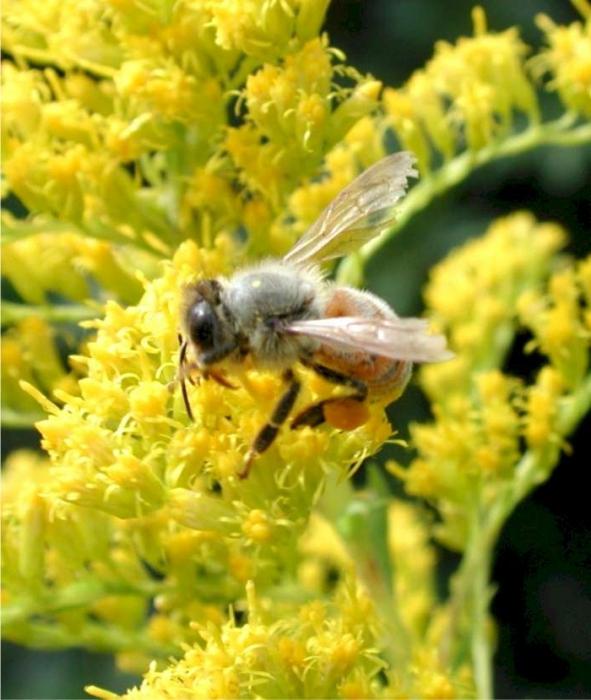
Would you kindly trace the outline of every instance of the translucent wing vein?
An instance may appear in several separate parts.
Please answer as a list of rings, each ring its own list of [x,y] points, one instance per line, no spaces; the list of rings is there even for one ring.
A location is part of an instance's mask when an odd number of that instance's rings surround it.
[[[284,258],[286,262],[300,264],[313,261],[318,262],[342,256],[356,249],[363,243],[377,235],[395,220],[394,206],[406,193],[408,177],[418,176],[414,167],[415,157],[409,152],[399,152],[383,159],[365,171],[340,193],[325,209],[316,221],[287,254]]]
[[[337,317],[315,320],[306,320],[293,322],[287,327],[287,332],[312,337],[333,348],[365,352],[401,361],[424,362],[438,362],[450,359],[455,355],[447,349],[445,336],[436,334],[429,334],[427,322],[418,318],[396,319],[368,319],[360,317]]]

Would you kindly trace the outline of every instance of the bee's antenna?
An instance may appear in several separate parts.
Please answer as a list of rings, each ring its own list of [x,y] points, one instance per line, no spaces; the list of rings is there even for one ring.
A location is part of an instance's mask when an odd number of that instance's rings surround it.
[[[194,416],[190,404],[187,391],[186,384],[185,365],[186,367],[186,357],[188,344],[186,340],[183,340],[182,336],[179,334],[180,351],[179,358],[179,380],[181,387],[181,392],[187,413],[191,421],[194,422]]]

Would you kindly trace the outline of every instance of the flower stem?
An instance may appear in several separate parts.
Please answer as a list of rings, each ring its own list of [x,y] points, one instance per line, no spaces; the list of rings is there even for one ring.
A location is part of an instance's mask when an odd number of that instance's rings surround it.
[[[490,579],[493,551],[502,527],[517,505],[538,485],[549,477],[559,458],[560,448],[558,443],[543,451],[528,450],[516,466],[514,477],[498,495],[493,504],[488,508],[481,507],[473,516],[471,524],[471,535],[465,551],[461,566],[452,583],[449,627],[442,644],[442,653],[455,667],[464,662],[468,651],[462,644],[465,634],[469,635],[471,661],[479,700],[489,700],[492,696],[492,654],[490,634],[488,628],[488,609],[491,598]],[[557,431],[562,438],[572,433],[579,423],[591,408],[591,375],[588,375],[571,397],[563,399],[557,420]]]
[[[4,632],[6,639],[15,643],[38,649],[48,649],[52,650],[79,647],[113,653],[130,651],[135,652],[143,652],[152,658],[165,659],[180,655],[181,650],[173,644],[161,643],[150,638],[144,629],[128,629],[111,624],[87,622],[78,629],[69,629],[61,624],[41,621],[28,623],[27,627],[5,627]]]
[[[448,629],[441,642],[441,654],[446,663],[455,668],[462,666],[470,658],[478,700],[489,700],[493,697],[492,682],[492,654],[488,616],[488,609],[491,596],[489,586],[492,557],[492,546],[487,546],[485,514],[481,508],[475,508],[471,518],[470,535],[461,564],[451,583],[451,593],[449,610],[450,618]]]
[[[48,322],[55,323],[76,323],[83,320],[93,319],[101,313],[99,309],[80,304],[42,305],[30,305],[4,301],[2,311],[2,326],[12,325],[27,318],[34,317],[41,318]]]
[[[108,584],[93,580],[85,580],[75,582],[59,590],[53,590],[35,591],[35,595],[25,594],[17,600],[6,604],[3,611],[3,625],[14,625],[24,622],[29,618],[38,616],[49,617],[68,610],[73,610],[90,606],[94,603],[108,596],[127,596],[148,598],[162,592],[163,586],[157,583],[144,583],[135,586],[124,583],[116,583]]]
[[[53,66],[64,71],[68,70],[75,66],[97,77],[105,79],[113,79],[117,72],[115,67],[88,60],[80,56],[71,55],[68,59],[63,58],[59,58],[51,51],[23,45],[7,46],[8,55],[14,57],[15,61],[21,59],[46,66]]]
[[[16,429],[32,429],[35,423],[46,418],[46,414],[40,411],[39,413],[33,412],[21,412],[7,406],[2,406],[1,415],[2,413],[1,422],[2,427]]]
[[[489,700],[493,697],[492,676],[492,654],[488,616],[489,603],[491,598],[489,584],[491,569],[491,551],[482,547],[477,558],[477,564],[474,568],[473,574],[471,595],[472,601],[472,623],[470,644],[473,669],[478,700]]]

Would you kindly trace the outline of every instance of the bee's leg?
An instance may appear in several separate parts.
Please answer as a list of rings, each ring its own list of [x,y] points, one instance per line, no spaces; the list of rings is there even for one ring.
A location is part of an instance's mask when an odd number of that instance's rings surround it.
[[[234,390],[238,389],[238,386],[235,385],[228,381],[224,374],[222,372],[211,369],[203,370],[203,376],[206,380],[210,378],[220,385],[226,388]]]
[[[239,478],[243,479],[247,477],[255,458],[266,451],[270,447],[274,441],[282,424],[286,421],[294,405],[300,390],[301,384],[295,377],[292,370],[288,370],[284,373],[283,378],[288,384],[287,388],[277,403],[275,407],[268,423],[263,426],[256,437],[248,453],[242,470],[238,472]]]
[[[194,417],[188,396],[186,385],[186,379],[184,375],[181,375],[180,379],[181,391],[187,414],[190,420],[194,423]]]
[[[189,342],[179,332],[178,339],[180,348],[179,355],[179,365],[175,379],[169,383],[168,388],[172,392],[175,388],[177,384],[180,384],[183,400],[189,419],[194,422],[194,417],[189,401],[186,383],[187,381],[194,386],[195,382],[191,374],[192,371],[200,369],[198,365],[188,359],[188,354]],[[235,350],[235,343],[227,343],[219,348],[213,349],[205,358],[207,362],[213,362],[223,358]],[[202,377],[206,379],[211,378],[219,384],[230,389],[236,389],[238,388],[227,380],[222,372],[212,369],[207,370],[201,370]]]
[[[194,422],[194,418],[189,400],[186,385],[186,381],[195,384],[190,374],[192,366],[187,359],[187,354],[188,342],[179,334],[178,338],[180,346],[179,359],[179,365],[175,379],[168,384],[169,391],[173,391],[178,383],[180,386],[184,404],[189,418]]]
[[[303,361],[304,365],[312,370],[327,381],[331,383],[352,388],[355,392],[346,397],[342,397],[326,399],[310,406],[297,415],[291,423],[291,428],[296,429],[305,426],[315,427],[326,421],[324,410],[325,406],[342,401],[345,398],[354,400],[362,403],[367,397],[368,389],[367,385],[362,381],[332,369],[320,364],[309,361]]]

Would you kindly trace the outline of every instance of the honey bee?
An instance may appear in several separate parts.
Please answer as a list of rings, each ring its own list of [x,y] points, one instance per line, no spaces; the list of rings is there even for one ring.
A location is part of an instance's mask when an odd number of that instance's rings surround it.
[[[415,318],[400,318],[385,301],[373,294],[326,280],[320,271],[319,263],[343,256],[378,234],[394,221],[394,207],[406,193],[408,177],[417,177],[414,156],[408,152],[400,152],[384,158],[362,173],[327,206],[316,221],[282,259],[265,261],[238,271],[230,278],[204,279],[185,287],[181,314],[181,328],[178,378],[189,417],[193,419],[185,382],[195,370],[227,387],[234,388],[220,368],[221,363],[227,367],[250,356],[256,367],[281,370],[285,386],[268,421],[256,435],[238,477],[246,478],[255,459],[272,445],[280,429],[290,416],[302,385],[294,369],[300,363],[330,382],[351,389],[348,397],[325,399],[306,408],[291,420],[291,429],[320,425],[339,402],[347,406],[361,405],[368,399],[400,395],[409,378],[413,362],[437,362],[451,358],[444,336],[427,334],[427,321]]]

